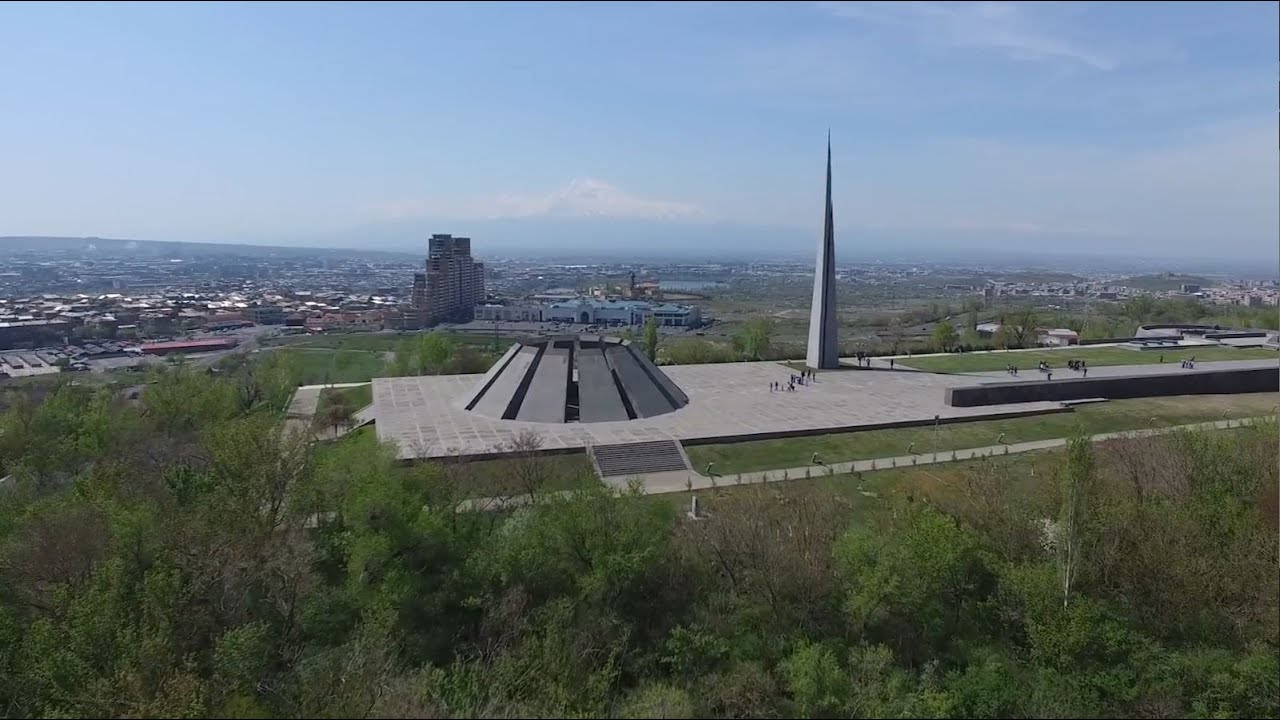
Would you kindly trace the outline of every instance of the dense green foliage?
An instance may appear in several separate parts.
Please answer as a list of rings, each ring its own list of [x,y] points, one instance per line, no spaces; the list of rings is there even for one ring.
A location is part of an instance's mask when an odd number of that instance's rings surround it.
[[[6,392],[0,426],[0,464],[14,478],[0,496],[0,713],[6,716],[643,717],[1084,717],[1109,715],[1259,717],[1279,715],[1275,427],[1072,448],[1057,482],[1030,482],[1014,462],[973,476],[958,502],[903,497],[873,517],[854,518],[838,496],[808,485],[735,488],[697,522],[677,516],[666,501],[582,483],[566,494],[546,493],[510,514],[457,511],[469,488],[443,467],[400,468],[388,450],[368,440],[318,444],[288,433],[279,420],[289,368],[269,363],[216,374],[167,367],[135,402],[111,389],[61,385],[39,399]],[[445,360],[436,348],[414,350],[423,368]],[[1073,559],[1070,592],[1064,594],[1064,542]]]
[[[950,350],[954,345],[959,336],[953,325],[948,321],[943,320],[935,325],[931,337],[933,349],[940,352],[944,352]]]
[[[655,319],[651,316],[646,319],[643,329],[643,340],[642,344],[646,357],[651,361],[656,361],[659,344],[657,325]]]
[[[486,351],[471,344],[460,343],[441,333],[424,333],[402,340],[388,365],[386,374],[396,376],[483,373],[495,362],[498,356],[491,347]]]
[[[756,318],[746,322],[740,333],[735,336],[733,340],[734,349],[743,358],[749,360],[762,360],[770,357],[771,343],[773,332],[773,323],[766,318]]]

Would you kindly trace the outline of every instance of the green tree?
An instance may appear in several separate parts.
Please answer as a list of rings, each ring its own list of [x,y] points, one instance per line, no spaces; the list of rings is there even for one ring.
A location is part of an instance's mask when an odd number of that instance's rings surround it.
[[[657,323],[651,315],[645,322],[643,332],[643,347],[646,355],[651,362],[656,360],[658,345],[658,334]]]
[[[797,716],[807,718],[840,717],[844,701],[843,695],[849,685],[834,653],[829,649],[817,644],[803,643],[781,663],[781,670],[793,699]]]
[[[646,719],[663,718],[688,718],[697,716],[693,703],[686,690],[674,686],[653,684],[644,686],[629,694],[616,715],[620,718],[642,718]]]
[[[729,362],[735,360],[734,352],[728,345],[695,338],[688,338],[671,342],[666,345],[664,351],[664,357],[672,363],[678,365]]]
[[[1086,537],[1089,509],[1095,485],[1095,467],[1091,441],[1084,436],[1071,439],[1068,444],[1066,465],[1062,472],[1061,489],[1063,504],[1054,532],[1054,546],[1059,568],[1063,607],[1068,606],[1086,551]]]
[[[735,337],[734,342],[742,356],[749,360],[760,360],[765,359],[769,352],[773,329],[773,323],[768,318],[754,318],[747,322]]]
[[[328,403],[321,412],[316,415],[315,422],[317,429],[322,430],[326,428],[332,429],[335,433],[340,429],[349,427],[352,422],[354,411],[345,401],[338,399]]]
[[[1013,323],[1011,330],[1013,343],[1016,347],[1023,348],[1028,347],[1035,342],[1037,322],[1037,317],[1032,307],[1028,306],[1014,316]]]
[[[900,348],[903,336],[903,328],[901,316],[894,315],[891,319],[887,328],[887,331],[891,345],[891,353],[896,355],[900,352]]]
[[[949,351],[954,345],[957,338],[957,334],[953,325],[948,321],[943,320],[935,325],[932,335],[932,342],[935,348],[940,351]]]
[[[979,537],[934,508],[918,502],[908,504],[889,534],[868,528],[851,529],[836,545],[836,560],[847,589],[844,608],[853,628],[862,632],[873,642],[885,642],[896,648],[896,655],[910,662],[933,656],[946,657],[950,647],[964,644],[985,621],[985,599],[993,588],[993,576],[984,561]]]
[[[1014,335],[1012,330],[1009,326],[1002,323],[997,329],[993,336],[993,342],[998,349],[1007,349],[1013,346],[1014,340]]]
[[[422,374],[440,374],[445,371],[456,350],[455,344],[447,336],[437,332],[424,333],[419,344],[417,365],[420,369]]]

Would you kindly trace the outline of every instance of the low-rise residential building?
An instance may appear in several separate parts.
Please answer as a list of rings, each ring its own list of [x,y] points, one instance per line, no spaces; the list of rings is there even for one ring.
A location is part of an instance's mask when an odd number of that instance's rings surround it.
[[[141,353],[151,355],[164,355],[172,353],[185,353],[206,352],[231,349],[237,345],[237,340],[230,338],[214,338],[210,339],[149,343],[141,346]]]
[[[1077,332],[1066,328],[1051,329],[1043,330],[1038,334],[1038,342],[1043,345],[1047,345],[1062,346],[1079,344],[1079,336]]]
[[[987,339],[993,338],[1002,326],[997,322],[978,323],[975,327],[975,331],[980,338]]]

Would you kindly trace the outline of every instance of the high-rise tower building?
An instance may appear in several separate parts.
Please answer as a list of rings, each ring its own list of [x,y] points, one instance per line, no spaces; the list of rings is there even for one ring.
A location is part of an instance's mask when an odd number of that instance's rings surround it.
[[[466,322],[473,319],[474,307],[486,299],[483,263],[476,262],[471,258],[470,239],[446,234],[433,234],[429,241],[425,274],[416,274],[412,299],[414,310],[419,314],[422,324],[427,326],[447,321]]]
[[[834,224],[832,198],[831,148],[829,134],[828,143],[824,232],[819,244],[815,268],[815,273],[807,349],[806,363],[808,367],[816,369],[835,369],[839,367],[839,347],[837,334],[834,238]]]

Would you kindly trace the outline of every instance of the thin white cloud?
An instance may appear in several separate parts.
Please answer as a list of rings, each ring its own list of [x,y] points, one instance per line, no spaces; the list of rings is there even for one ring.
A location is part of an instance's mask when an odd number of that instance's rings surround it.
[[[705,215],[703,209],[693,204],[675,201],[645,198],[631,194],[605,181],[593,178],[580,178],[546,194],[503,193],[496,196],[448,200],[436,199],[423,201],[417,200],[379,204],[368,208],[384,218],[397,219],[431,216],[465,219],[501,219],[543,217],[582,218],[611,218],[677,220],[702,219]]]
[[[1131,250],[1145,249],[1234,253],[1261,252],[1280,235],[1280,164],[1273,150],[1278,126],[1273,116],[1203,128],[1166,143],[1136,148],[1011,142],[992,139],[932,140],[909,152],[862,158],[861,175],[846,176],[836,205],[837,217],[870,227],[1004,232],[1041,238],[1077,238],[1097,244],[1107,242]]]
[[[1116,62],[1104,52],[1070,41],[1035,22],[1024,5],[1006,2],[822,2],[818,5],[835,16],[887,28],[914,35],[924,42],[951,47],[999,51],[1015,60],[1064,62],[1102,71],[1114,69]]]

